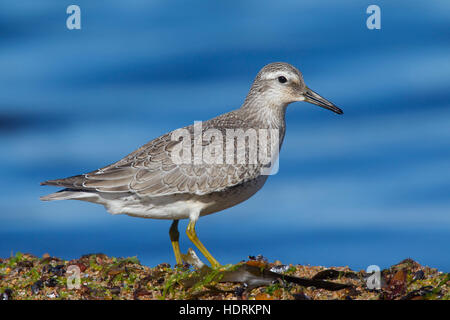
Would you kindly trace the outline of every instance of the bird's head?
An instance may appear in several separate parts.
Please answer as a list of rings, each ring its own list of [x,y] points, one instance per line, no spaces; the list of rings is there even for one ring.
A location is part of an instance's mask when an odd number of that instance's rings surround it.
[[[301,101],[305,101],[330,110],[341,115],[343,111],[332,103],[310,89],[306,86],[301,73],[298,69],[287,63],[277,62],[264,66],[259,72],[254,81],[247,98],[248,102],[252,101],[260,103],[264,101],[269,104],[275,106],[286,106],[292,102]]]

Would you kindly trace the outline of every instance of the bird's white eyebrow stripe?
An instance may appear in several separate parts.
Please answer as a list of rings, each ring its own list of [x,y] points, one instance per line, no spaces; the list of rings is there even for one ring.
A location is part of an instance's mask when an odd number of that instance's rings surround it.
[[[263,74],[263,75],[262,79],[265,80],[271,79],[275,79],[281,76],[284,76],[290,79],[292,78],[292,74],[285,71],[273,71],[275,72],[271,72]]]

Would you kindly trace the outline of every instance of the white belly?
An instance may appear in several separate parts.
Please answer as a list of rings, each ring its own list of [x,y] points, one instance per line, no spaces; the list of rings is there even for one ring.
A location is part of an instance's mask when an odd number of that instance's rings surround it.
[[[189,194],[181,194],[168,196],[152,197],[140,197],[136,195],[130,195],[126,196],[119,194],[97,193],[99,194],[86,193],[86,197],[80,196],[77,199],[96,203],[104,205],[107,211],[114,215],[119,214],[125,214],[131,216],[144,218],[177,220],[184,219],[195,219],[201,216],[211,214],[233,206],[248,199],[260,189],[265,183],[267,176],[261,176],[261,177],[242,185],[234,187],[224,192],[218,192],[201,196]]]
[[[114,200],[109,200],[105,203],[102,203],[110,214],[124,214],[136,217],[156,219],[168,219],[172,220],[187,219],[191,217],[194,214],[198,215],[208,204],[192,199],[187,199],[187,197],[173,197],[169,196],[161,197],[156,197],[149,199],[132,197],[131,197]]]

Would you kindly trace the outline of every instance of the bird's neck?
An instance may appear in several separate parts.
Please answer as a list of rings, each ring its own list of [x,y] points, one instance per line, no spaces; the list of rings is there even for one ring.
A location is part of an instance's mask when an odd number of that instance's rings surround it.
[[[286,108],[288,104],[277,104],[267,103],[266,99],[265,102],[254,100],[249,101],[247,98],[245,102],[242,106],[240,111],[244,114],[245,120],[248,126],[253,128],[268,129],[273,129],[278,130],[279,140],[278,140],[280,150],[284,140],[285,132],[286,128],[285,119]]]
[[[281,129],[284,131],[285,125],[285,117],[286,109],[288,104],[281,103],[277,102],[273,102],[269,100],[265,99],[260,99],[256,98],[250,100],[248,96],[244,103],[241,107],[241,109],[245,114],[246,120],[250,123],[254,125],[262,128]]]

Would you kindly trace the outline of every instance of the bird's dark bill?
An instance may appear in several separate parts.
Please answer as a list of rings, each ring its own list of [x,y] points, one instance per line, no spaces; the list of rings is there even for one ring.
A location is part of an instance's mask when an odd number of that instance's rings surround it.
[[[332,111],[338,114],[343,114],[343,111],[338,107],[315,92],[308,88],[307,87],[307,91],[304,94],[305,101],[314,104]]]

